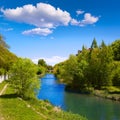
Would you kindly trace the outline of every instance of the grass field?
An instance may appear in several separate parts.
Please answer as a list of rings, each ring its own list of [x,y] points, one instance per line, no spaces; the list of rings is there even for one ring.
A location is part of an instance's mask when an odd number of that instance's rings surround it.
[[[28,100],[24,100],[18,97],[14,92],[12,88],[8,85],[7,89],[6,90],[0,97],[0,120],[87,120],[87,119],[79,115],[70,113],[69,112],[65,112],[56,107],[52,106],[49,102],[35,99]],[[3,84],[0,84],[1,88],[5,85],[5,83],[1,83]]]

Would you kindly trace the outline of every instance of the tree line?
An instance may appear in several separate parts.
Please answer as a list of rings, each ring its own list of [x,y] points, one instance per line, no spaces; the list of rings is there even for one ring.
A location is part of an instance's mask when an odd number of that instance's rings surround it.
[[[81,51],[80,49],[76,55],[70,55],[68,59],[68,60],[65,61],[55,65],[54,68],[54,73],[58,78],[61,81],[65,83],[66,83],[66,89],[69,90],[80,92],[89,92],[95,89],[102,90],[100,89],[105,89],[106,87],[111,86],[120,87],[120,40],[118,40],[114,41],[111,45],[106,45],[103,40],[102,42],[98,47],[97,42],[95,38],[92,43],[90,48],[83,46]]]

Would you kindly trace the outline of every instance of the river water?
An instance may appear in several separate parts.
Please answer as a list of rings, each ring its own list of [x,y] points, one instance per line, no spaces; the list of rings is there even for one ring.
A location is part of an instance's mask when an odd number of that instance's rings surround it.
[[[41,88],[39,92],[38,97],[39,99],[48,100],[54,105],[57,106],[61,107],[63,110],[70,111],[74,113],[76,113],[87,117],[88,119],[89,120],[120,120],[120,103],[118,102],[113,101],[93,96],[87,95],[76,94],[74,93],[65,92],[64,87],[65,89],[65,85],[63,84],[59,84],[56,78],[53,74],[46,74],[41,80]]]

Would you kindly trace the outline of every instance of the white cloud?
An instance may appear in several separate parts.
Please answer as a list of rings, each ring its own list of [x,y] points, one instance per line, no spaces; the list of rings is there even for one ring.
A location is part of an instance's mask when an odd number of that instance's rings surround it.
[[[99,19],[99,17],[92,16],[90,13],[85,13],[84,18],[85,19],[81,21],[81,24],[85,25],[89,24],[93,24],[97,22]]]
[[[79,20],[72,18],[69,12],[61,10],[60,8],[56,8],[53,6],[49,4],[43,3],[39,3],[35,6],[31,4],[25,5],[21,7],[17,7],[16,9],[5,9],[1,8],[0,10],[3,14],[3,16],[11,20],[19,22],[24,23],[35,26],[35,29],[27,30],[22,32],[22,34],[27,35],[34,34],[42,36],[46,36],[52,33],[53,33],[54,28],[58,27],[59,26],[68,26],[70,24],[76,26],[83,26],[96,23],[99,19],[99,17],[92,16],[90,13],[86,13],[84,14],[84,18],[83,20]],[[84,11],[80,10],[79,10],[76,11],[77,15],[78,16],[82,14],[83,16]]]
[[[36,29],[27,30],[23,32],[22,33],[22,34],[27,35],[39,35],[46,36],[52,33],[52,30],[51,30],[47,28],[34,28]]]
[[[32,4],[26,5],[25,5],[22,7],[18,7],[15,9],[8,9],[4,10],[4,9],[1,10],[6,18],[8,18],[8,19],[16,21],[25,23],[33,25],[37,27],[42,27],[53,28],[60,25],[64,25],[67,26],[71,19],[70,14],[66,11],[64,11],[59,8],[56,9],[56,8],[49,4],[43,3],[39,3],[35,6],[31,5]]]
[[[79,15],[84,13],[85,12],[81,10],[77,10],[76,12],[78,17]]]
[[[36,59],[32,59],[33,62],[37,64],[39,59],[44,59],[48,65],[54,65],[58,63],[66,60],[67,59],[69,59],[67,57],[55,56],[54,56],[50,58],[41,57]]]
[[[71,25],[82,26],[83,26],[96,23],[99,19],[99,17],[92,16],[90,13],[85,13],[84,15],[84,19],[80,21],[79,21],[75,19],[71,19]]]
[[[71,25],[79,26],[80,22],[81,21],[77,21],[76,19],[71,19]]]

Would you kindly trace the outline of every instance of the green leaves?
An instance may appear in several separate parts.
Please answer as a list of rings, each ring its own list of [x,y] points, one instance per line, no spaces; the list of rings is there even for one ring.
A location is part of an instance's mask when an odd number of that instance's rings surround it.
[[[6,44],[2,36],[0,34],[0,68],[4,69],[4,73],[2,74],[4,74],[9,71],[10,67],[12,64],[12,63],[16,61],[17,57],[18,56],[16,56],[8,50],[8,47],[7,42]]]
[[[120,40],[117,40],[113,42],[111,46],[113,51],[114,56],[114,60],[120,61]]]
[[[96,89],[100,89],[113,85],[111,84],[118,86],[116,85],[120,86],[120,67],[116,67],[114,66],[113,53],[113,46],[116,46],[117,43],[117,56],[119,56],[120,49],[118,50],[120,44],[119,43],[118,45],[119,41],[113,43],[111,48],[111,46],[107,46],[103,40],[100,46],[98,46],[96,40],[94,39],[92,43],[91,48],[88,49],[83,46],[82,51],[79,50],[77,55],[70,55],[69,59],[64,62],[61,63],[56,65],[54,71],[55,69],[55,74],[67,84],[70,88],[70,89],[80,91],[84,91],[92,88]],[[116,50],[115,47],[114,49]]]
[[[11,66],[10,75],[10,82],[11,84],[15,89],[18,94],[19,95],[24,98],[28,98],[35,97],[35,93],[39,87],[40,83],[39,82],[36,74],[37,70],[36,66],[28,59],[25,59],[19,58],[17,62],[13,64],[12,68]]]

